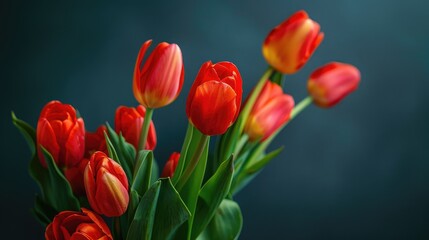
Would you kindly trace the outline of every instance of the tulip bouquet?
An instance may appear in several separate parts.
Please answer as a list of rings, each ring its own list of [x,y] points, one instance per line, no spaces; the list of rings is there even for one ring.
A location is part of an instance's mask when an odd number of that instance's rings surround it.
[[[159,43],[144,62],[143,59],[152,41],[147,41],[143,44],[137,57],[133,78],[133,93],[139,105],[135,107],[117,107],[113,127],[106,123],[93,132],[86,132],[83,119],[73,106],[52,100],[41,111],[36,130],[12,114],[13,122],[27,140],[32,153],[29,172],[42,191],[36,196],[33,211],[34,215],[45,228],[45,239],[238,239],[242,225],[242,217],[239,205],[233,197],[254,178],[283,148],[267,152],[267,148],[284,127],[311,103],[324,108],[333,106],[358,87],[361,73],[354,66],[336,62],[330,63],[315,70],[310,76],[308,82],[309,96],[296,105],[292,96],[282,92],[283,74],[293,74],[304,66],[323,39],[319,24],[309,18],[305,11],[299,11],[271,31],[263,44],[262,51],[269,67],[242,104],[242,79],[238,69],[232,62],[203,63],[187,96],[186,112],[189,122],[181,150],[171,154],[160,175],[153,151],[157,142],[155,126],[151,120],[154,110],[168,105],[176,99],[181,91],[184,80],[184,66],[181,51],[177,44]],[[216,145],[209,149],[209,138],[217,135]]]

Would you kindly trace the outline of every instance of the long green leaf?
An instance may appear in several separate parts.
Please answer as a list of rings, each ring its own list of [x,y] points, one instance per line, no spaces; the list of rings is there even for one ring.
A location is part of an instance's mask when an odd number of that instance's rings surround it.
[[[176,184],[181,176],[182,173],[186,165],[185,166],[186,159],[188,155],[188,149],[190,145],[193,136],[193,132],[194,128],[191,123],[188,123],[188,125],[184,141],[182,147],[179,160],[174,174],[172,180],[173,183]]]
[[[152,234],[158,200],[161,187],[161,181],[156,181],[149,189],[141,199],[134,216],[133,220],[130,225],[127,236],[126,240],[148,240],[152,239]]]
[[[230,189],[232,178],[234,171],[234,166],[233,155],[227,161],[223,162],[217,170],[215,174],[207,181],[201,189],[199,195],[196,211],[195,213],[191,239],[195,239],[207,225],[210,221],[213,216],[221,203],[228,193]]]
[[[209,224],[202,233],[198,236],[197,240],[231,240],[238,239],[240,233],[242,228],[243,220],[241,212],[239,205],[235,202],[231,200],[225,199],[221,203],[214,216]]]
[[[41,147],[48,167],[49,179],[49,184],[45,187],[47,187],[49,191],[46,191],[48,203],[57,211],[69,210],[80,211],[80,205],[78,200],[73,194],[72,189],[69,183],[62,173],[58,168],[53,159],[52,156],[45,148]]]
[[[178,228],[188,219],[190,215],[189,211],[172,184],[169,178],[157,180],[145,194],[140,202],[135,214],[134,219],[130,226],[127,239],[133,240],[148,239],[161,240],[173,238]]]
[[[36,153],[36,133],[34,128],[32,127],[27,123],[17,118],[13,111],[12,113],[11,111],[12,121],[15,126],[16,126],[23,136],[28,144],[29,145],[32,156],[34,156]]]
[[[149,187],[151,183],[152,166],[153,158],[153,153],[152,151],[144,150],[140,150],[139,153],[134,171],[131,189],[136,191],[142,197]]]

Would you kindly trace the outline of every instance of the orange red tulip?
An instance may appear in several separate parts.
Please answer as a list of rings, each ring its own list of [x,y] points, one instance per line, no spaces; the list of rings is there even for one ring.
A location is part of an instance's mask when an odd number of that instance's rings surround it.
[[[71,167],[79,163],[84,156],[85,144],[85,133],[84,122],[82,118],[78,118],[76,114],[76,110],[70,105],[62,103],[58,101],[51,101],[42,109],[37,126],[37,137],[38,155],[42,165],[46,167],[46,163],[41,148],[42,145],[52,156],[55,162],[60,168],[67,167]]]
[[[277,70],[285,74],[293,74],[302,68],[322,41],[324,36],[324,34],[320,32],[320,27],[318,23],[310,19],[308,15],[305,11],[301,10],[291,16],[271,31],[264,41],[262,49],[263,55],[268,63]]]
[[[229,62],[221,62],[214,64],[210,61],[203,64],[192,86],[187,99],[186,112],[188,118],[195,127],[205,135],[217,135],[225,133],[228,128],[234,123],[239,113],[242,96],[242,80],[239,72],[236,66]]]
[[[128,185],[127,177],[121,166],[112,159],[109,158],[105,153],[98,151],[93,154],[84,172],[84,183],[87,197],[90,205],[93,210],[98,213],[109,217],[120,216],[126,211],[129,202]]]
[[[330,107],[335,105],[352,92],[357,89],[360,82],[360,72],[355,66],[348,64],[336,62],[332,62],[315,70],[310,76],[307,87],[310,95],[312,97],[315,104],[321,107]]]
[[[270,81],[267,81],[256,101],[250,113],[245,126],[244,131],[249,137],[250,141],[260,140],[263,141],[274,133],[278,128],[289,120],[291,112],[294,106],[294,101],[293,97],[287,94],[284,94],[282,88],[278,85]]]
[[[171,44],[163,42],[158,45],[148,57],[146,61],[143,63],[143,58],[147,50],[153,41],[148,39],[142,46],[139,52],[135,66],[133,82],[133,90],[136,100],[141,104],[147,108],[157,108],[165,106],[169,104],[177,98],[182,88],[184,77],[184,68],[181,50],[177,44]]]

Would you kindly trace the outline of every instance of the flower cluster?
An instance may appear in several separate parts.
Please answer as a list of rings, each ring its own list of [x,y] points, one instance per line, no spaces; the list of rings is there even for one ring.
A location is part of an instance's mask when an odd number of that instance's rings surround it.
[[[282,83],[285,74],[293,74],[302,69],[324,39],[318,23],[310,19],[306,12],[300,10],[271,31],[266,38],[262,47],[263,55],[270,66],[242,104],[242,79],[238,68],[233,63],[225,61],[214,63],[210,61],[203,63],[187,96],[186,111],[189,123],[180,152],[173,152],[159,175],[153,151],[158,144],[155,126],[151,119],[155,109],[167,106],[179,96],[184,82],[184,65],[181,50],[177,44],[161,43],[143,60],[152,42],[148,40],[142,46],[137,56],[133,79],[133,93],[139,105],[135,107],[118,106],[114,119],[114,129],[109,124],[101,125],[94,133],[86,131],[84,122],[73,106],[56,101],[48,102],[42,110],[35,129],[12,114],[13,122],[23,134],[30,145],[33,155],[30,165],[30,173],[41,189],[41,194],[35,198],[34,214],[46,228],[45,239],[195,239],[200,236],[210,236],[214,239],[234,239],[238,237],[243,222],[239,205],[231,198],[245,186],[276,156],[281,152],[282,147],[268,153],[267,148],[281,130],[311,103],[324,108],[331,107],[337,104],[357,88],[360,81],[360,74],[357,68],[349,64],[335,62],[329,63],[313,71],[308,80],[308,96],[296,105],[293,97],[283,91]],[[209,138],[217,135],[218,140],[213,152],[209,155]],[[109,229],[106,219],[113,224]]]

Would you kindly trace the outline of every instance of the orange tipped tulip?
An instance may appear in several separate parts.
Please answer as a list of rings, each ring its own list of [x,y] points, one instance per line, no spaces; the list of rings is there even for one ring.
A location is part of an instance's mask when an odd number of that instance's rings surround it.
[[[49,240],[82,239],[91,240],[113,240],[112,235],[107,225],[101,217],[94,213],[89,210],[82,208],[82,212],[67,211],[63,211],[54,217],[53,222],[48,225],[45,231],[45,239]]]
[[[170,44],[163,42],[157,45],[157,46],[142,65],[143,58],[147,50],[151,44],[152,40],[147,40],[142,46],[138,55],[134,71],[133,88],[134,96],[138,102],[147,108],[159,108],[168,105],[177,98],[182,88],[184,77],[184,68],[181,50],[177,44]]]
[[[242,80],[239,72],[236,66],[229,62],[221,62],[214,64],[210,61],[203,64],[192,86],[187,99],[186,111],[188,118],[195,127],[205,135],[217,135],[225,133],[227,129],[231,126],[238,116],[240,108],[242,95]]]
[[[360,73],[358,69],[352,65],[343,63],[333,62],[316,69],[311,75],[307,85],[309,94],[311,95],[315,104],[321,107],[330,107],[335,105],[352,92],[357,89],[360,81]]]
[[[168,177],[173,177],[176,167],[177,167],[180,156],[180,153],[177,152],[173,152],[166,163],[164,167],[162,172],[161,177],[165,178]]]
[[[118,134],[121,133],[125,139],[137,149],[138,147],[141,130],[146,113],[146,109],[141,105],[135,108],[122,106],[117,108],[115,116],[115,130]],[[155,127],[152,121],[151,121],[145,147],[146,150],[152,150],[155,148],[157,141]]]
[[[84,172],[84,183],[87,197],[91,207],[96,212],[109,217],[120,216],[126,211],[129,202],[128,187],[128,181],[125,173],[121,166],[113,160],[108,157],[105,153],[98,151],[93,154]]]
[[[275,28],[269,33],[263,44],[263,54],[267,62],[275,69],[285,74],[293,74],[303,67],[323,39],[324,34],[320,32],[320,27],[318,23],[310,19],[308,15],[305,11],[302,10],[297,12]]]
[[[244,131],[249,136],[249,140],[253,141],[261,139],[263,141],[274,133],[278,128],[289,120],[291,112],[294,106],[294,101],[292,96],[283,93],[282,88],[278,85],[269,81],[267,81],[256,101],[250,113],[246,123]]]
[[[85,144],[85,133],[84,122],[82,118],[78,118],[76,114],[76,110],[70,105],[62,103],[58,101],[51,101],[44,107],[40,115],[37,126],[37,137],[38,155],[42,165],[46,167],[46,163],[43,154],[41,150],[41,146],[48,150],[55,162],[60,168],[67,167],[72,167],[79,163],[84,156]]]

